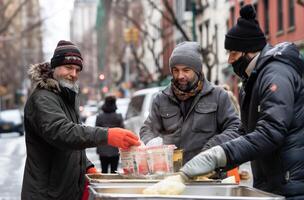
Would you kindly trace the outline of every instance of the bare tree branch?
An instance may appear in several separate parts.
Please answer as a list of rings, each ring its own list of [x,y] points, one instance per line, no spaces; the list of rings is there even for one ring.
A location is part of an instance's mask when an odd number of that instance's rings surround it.
[[[164,4],[166,8],[170,14],[173,21],[173,23],[176,27],[179,30],[186,41],[190,41],[190,38],[186,33],[181,25],[177,19],[175,14],[173,10],[168,1],[169,0],[163,0]]]
[[[29,0],[25,0],[23,1],[19,4],[17,8],[13,13],[4,23],[0,25],[0,34],[3,34],[7,29],[12,22],[15,17],[19,14],[22,8]],[[4,11],[5,13],[5,10]]]

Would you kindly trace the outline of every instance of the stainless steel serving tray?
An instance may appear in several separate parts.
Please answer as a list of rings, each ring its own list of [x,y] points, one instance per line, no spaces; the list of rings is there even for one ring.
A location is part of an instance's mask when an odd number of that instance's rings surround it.
[[[158,179],[138,178],[134,179],[130,178],[126,178],[123,176],[119,174],[105,174],[98,173],[94,174],[86,174],[86,177],[88,181],[91,185],[100,184],[113,184],[118,185],[116,184],[133,183],[144,183],[149,184],[158,182],[162,179]],[[189,183],[190,184],[221,184],[221,180],[213,180],[209,179],[211,180],[202,180],[200,181],[196,180]]]
[[[252,188],[244,186],[234,185],[187,185],[184,192],[180,195],[145,195],[141,193],[146,186],[89,186],[90,192],[90,200],[96,200],[109,199],[113,200],[128,199],[146,200],[159,199],[174,199],[178,200],[185,199],[220,200],[284,200],[284,197],[268,193]]]

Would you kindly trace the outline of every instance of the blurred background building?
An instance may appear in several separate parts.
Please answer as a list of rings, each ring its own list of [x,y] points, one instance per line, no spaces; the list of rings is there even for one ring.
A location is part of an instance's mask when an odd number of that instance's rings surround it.
[[[83,57],[84,65],[82,73],[80,75],[79,81],[82,97],[83,102],[85,102],[89,99],[96,100],[99,94],[96,92],[99,92],[95,89],[99,87],[98,82],[98,74],[97,51],[97,41],[95,23],[96,25],[96,16],[97,10],[98,0],[74,0],[74,7],[71,15],[70,30],[70,36],[71,40],[78,46],[81,51]]]
[[[68,27],[70,38],[61,39],[69,39],[78,45],[83,54],[85,66],[80,77],[82,105],[89,101],[99,101],[109,93],[113,93],[120,97],[128,97],[136,90],[149,87],[167,85],[170,81],[170,75],[168,63],[170,55],[175,45],[183,41],[189,40],[198,41],[202,45],[203,67],[206,78],[215,84],[228,84],[237,96],[239,84],[238,78],[233,74],[232,67],[227,64],[228,55],[224,48],[225,32],[235,24],[239,15],[239,9],[243,4],[253,3],[257,11],[257,18],[266,34],[269,43],[274,45],[283,41],[294,42],[304,54],[304,0],[298,0],[172,0],[73,0],[73,11],[66,10],[71,13],[70,27]],[[1,23],[0,28],[0,71],[0,104],[3,109],[22,105],[27,95],[30,84],[26,76],[27,66],[34,63],[42,62],[44,57],[42,41],[49,37],[43,30],[43,24],[48,20],[41,18],[41,7],[39,3],[47,0],[5,0],[0,2]],[[55,13],[49,17],[55,17]],[[58,41],[54,41],[54,46]]]
[[[40,17],[40,9],[38,0],[4,0],[0,2],[0,20],[1,18],[0,26],[0,57],[0,109],[13,108],[24,103],[30,87],[30,83],[27,77],[26,73],[29,65],[41,61],[43,57],[42,46],[42,42],[41,25],[43,21]]]

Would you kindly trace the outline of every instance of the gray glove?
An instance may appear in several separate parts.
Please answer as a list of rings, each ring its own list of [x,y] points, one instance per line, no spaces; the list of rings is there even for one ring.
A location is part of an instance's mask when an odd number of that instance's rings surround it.
[[[207,173],[211,172],[217,168],[226,166],[227,161],[225,152],[221,146],[214,146],[212,148],[202,152],[197,155],[185,164],[180,170],[182,172],[187,176],[190,177],[207,174]]]

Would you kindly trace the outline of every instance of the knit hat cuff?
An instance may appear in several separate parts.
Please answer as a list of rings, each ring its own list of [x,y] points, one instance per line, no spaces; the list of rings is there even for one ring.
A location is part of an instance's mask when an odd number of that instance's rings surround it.
[[[195,57],[190,55],[180,54],[176,54],[171,57],[169,62],[170,70],[171,71],[174,66],[177,65],[184,65],[192,68],[196,73],[201,74],[202,72],[202,65],[201,60]]]
[[[82,59],[77,56],[59,56],[57,57],[53,57],[51,60],[51,67],[54,68],[58,66],[65,65],[75,65],[79,66],[82,71],[83,64]]]
[[[235,37],[228,35],[226,35],[225,42],[225,49],[233,51],[246,52],[255,52],[260,51],[264,48],[266,44],[266,40],[264,36],[263,37],[249,38],[243,38]]]

